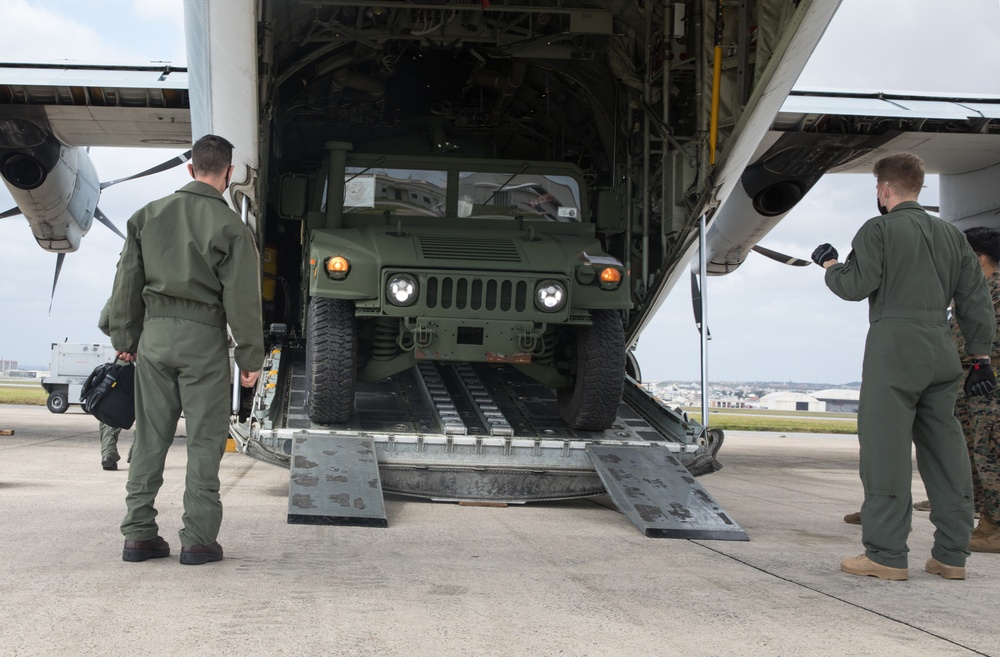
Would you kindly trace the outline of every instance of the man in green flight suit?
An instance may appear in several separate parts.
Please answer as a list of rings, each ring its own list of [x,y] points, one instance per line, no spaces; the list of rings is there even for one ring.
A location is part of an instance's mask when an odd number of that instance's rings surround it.
[[[908,579],[907,541],[911,520],[911,444],[915,444],[918,468],[933,506],[930,518],[937,528],[926,571],[948,579],[964,579],[973,519],[971,470],[961,426],[954,415],[957,390],[963,371],[947,322],[947,307],[954,298],[954,313],[966,341],[966,350],[976,361],[965,383],[966,394],[986,394],[996,386],[989,355],[995,329],[994,311],[985,279],[964,234],[953,226],[926,213],[917,201],[924,179],[923,161],[914,154],[903,153],[883,158],[874,164],[878,206],[885,214],[866,221],[852,241],[853,251],[843,264],[831,244],[819,245],[811,258],[825,269],[825,284],[845,301],[868,299],[870,325],[865,348],[858,420],[861,478],[866,496],[861,509],[863,554],[842,559],[841,571],[895,581]]]
[[[189,171],[195,180],[171,195],[148,204],[129,219],[126,240],[118,265],[110,309],[111,340],[121,359],[136,362],[136,416],[134,450],[127,486],[127,513],[120,527],[125,538],[123,560],[136,561],[169,556],[169,544],[159,535],[154,502],[163,480],[164,463],[182,410],[187,427],[187,465],[180,563],[193,565],[222,560],[224,551],[217,541],[222,515],[218,473],[228,434],[231,377],[226,325],[230,327],[236,345],[234,353],[244,388],[256,383],[264,357],[257,249],[252,232],[226,204],[223,195],[232,174],[232,144],[220,137],[208,134],[194,143]]]

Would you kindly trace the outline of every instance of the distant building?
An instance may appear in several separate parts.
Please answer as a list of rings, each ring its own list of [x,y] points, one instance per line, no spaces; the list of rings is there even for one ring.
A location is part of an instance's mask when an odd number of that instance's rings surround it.
[[[8,378],[27,378],[34,379],[46,375],[37,370],[10,370],[3,373],[4,376]]]
[[[0,359],[0,373],[6,373],[12,370],[18,370],[18,365],[17,361],[2,359]]]
[[[827,389],[811,393],[814,397],[821,401],[825,402],[827,411],[831,412],[854,413],[858,412],[859,399],[860,391],[853,389]]]
[[[823,412],[827,409],[825,403],[814,397],[805,393],[780,391],[768,394],[760,398],[760,407],[764,409],[773,410]]]

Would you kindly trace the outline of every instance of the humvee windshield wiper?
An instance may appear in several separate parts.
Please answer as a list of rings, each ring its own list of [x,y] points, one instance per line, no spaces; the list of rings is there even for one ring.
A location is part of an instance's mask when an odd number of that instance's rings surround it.
[[[515,178],[526,170],[530,165],[526,162],[521,165],[518,170],[513,173],[501,186],[497,188],[483,204],[485,206],[489,205],[493,198]]]

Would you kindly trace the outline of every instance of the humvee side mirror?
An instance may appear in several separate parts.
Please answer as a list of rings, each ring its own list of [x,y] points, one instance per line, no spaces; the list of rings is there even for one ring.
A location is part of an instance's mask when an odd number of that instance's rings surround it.
[[[278,216],[287,219],[301,219],[305,217],[307,206],[307,177],[300,174],[285,174],[280,177],[278,201]]]
[[[598,194],[597,202],[596,225],[598,231],[611,232],[622,230],[624,212],[623,211],[623,201],[622,194],[615,190],[601,190]]]

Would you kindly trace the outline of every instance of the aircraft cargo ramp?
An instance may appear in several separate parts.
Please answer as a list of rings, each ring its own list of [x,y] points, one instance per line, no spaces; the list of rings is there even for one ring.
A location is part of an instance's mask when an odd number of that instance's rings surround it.
[[[305,413],[305,354],[301,349],[273,350],[263,396],[258,397],[249,432],[243,423],[232,428],[242,450],[252,456],[290,468],[289,523],[385,526],[382,491],[437,500],[512,503],[585,497],[607,493],[647,536],[748,540],[745,533],[692,477],[721,468],[715,458],[722,441],[722,432],[711,431],[660,404],[629,378],[617,420],[610,430],[596,432],[571,430],[558,415],[554,392],[506,365],[428,362],[372,384],[358,384],[355,411],[349,423],[330,425],[313,424]]]

